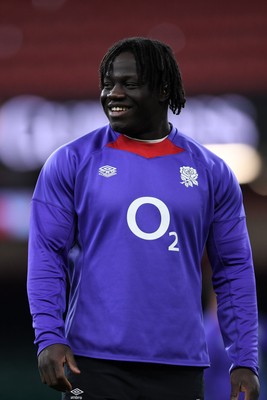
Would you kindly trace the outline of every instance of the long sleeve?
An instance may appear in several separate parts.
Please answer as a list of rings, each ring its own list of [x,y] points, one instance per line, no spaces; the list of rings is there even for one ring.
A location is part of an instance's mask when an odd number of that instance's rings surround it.
[[[250,367],[257,375],[258,369],[258,331],[257,304],[255,284],[255,279],[251,248],[247,229],[241,191],[235,179],[229,172],[224,172],[226,178],[219,183],[216,189],[214,221],[211,227],[207,244],[207,248],[213,272],[213,286],[217,296],[218,312],[218,319],[226,350],[232,363],[231,369],[239,366]]]
[[[64,321],[63,317],[66,306],[67,274],[67,254],[74,240],[75,224],[75,215],[71,208],[72,201],[73,196],[72,191],[66,181],[68,177],[62,166],[57,165],[57,160],[52,167],[50,159],[41,172],[33,197],[31,208],[29,243],[28,274],[27,286],[30,308],[33,318],[33,326],[35,330],[35,342],[38,346],[40,352],[44,348],[53,343],[60,343],[67,344],[64,331]]]

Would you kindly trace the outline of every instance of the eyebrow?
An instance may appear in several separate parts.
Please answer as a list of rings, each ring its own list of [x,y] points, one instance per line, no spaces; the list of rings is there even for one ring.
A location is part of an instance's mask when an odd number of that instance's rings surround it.
[[[130,74],[122,75],[115,79],[121,79],[119,80],[127,81],[129,79],[134,79],[139,82],[142,82],[142,80],[135,72],[134,74]],[[108,73],[108,72],[104,75],[103,80],[113,80],[114,78],[111,73]]]

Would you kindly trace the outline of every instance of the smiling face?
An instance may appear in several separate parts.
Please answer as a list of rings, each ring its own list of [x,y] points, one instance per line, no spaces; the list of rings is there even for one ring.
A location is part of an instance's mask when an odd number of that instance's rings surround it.
[[[137,73],[136,62],[132,53],[128,52],[123,52],[115,58],[110,69],[105,76],[103,82],[101,96],[101,101],[104,111],[108,118],[113,129],[118,132],[134,138],[145,139],[157,139],[167,135],[169,131],[169,127],[167,119],[167,105],[166,100],[160,94],[160,89],[151,90],[147,84],[142,83]]]

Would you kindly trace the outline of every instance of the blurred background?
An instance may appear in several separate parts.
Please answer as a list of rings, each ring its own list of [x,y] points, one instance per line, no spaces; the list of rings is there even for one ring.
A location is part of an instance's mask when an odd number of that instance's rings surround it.
[[[144,36],[166,41],[173,49],[182,72],[188,103],[180,116],[170,115],[170,121],[182,131],[207,146],[227,161],[237,176],[243,192],[249,230],[254,255],[260,315],[260,349],[263,380],[267,381],[266,365],[267,305],[266,287],[267,283],[267,47],[267,4],[265,0],[250,2],[226,0],[218,4],[211,0],[200,2],[196,0],[178,1],[139,0],[118,2],[86,0],[0,0],[0,284],[1,306],[1,345],[0,388],[6,400],[59,399],[60,395],[40,384],[36,363],[36,350],[33,345],[33,334],[26,295],[27,245],[30,200],[41,166],[52,151],[62,144],[86,133],[107,122],[99,104],[98,67],[103,55],[114,42],[127,36]],[[208,338],[218,338],[218,347],[222,347],[214,313],[214,300],[209,287],[210,272],[208,262],[203,260],[204,283],[203,301]],[[215,359],[212,352],[216,344],[210,343],[211,355],[215,373],[209,385],[215,392],[207,394],[207,400],[228,400],[227,390],[224,383],[216,382],[216,377],[223,381],[228,364],[219,372],[215,368],[222,364],[222,359]]]

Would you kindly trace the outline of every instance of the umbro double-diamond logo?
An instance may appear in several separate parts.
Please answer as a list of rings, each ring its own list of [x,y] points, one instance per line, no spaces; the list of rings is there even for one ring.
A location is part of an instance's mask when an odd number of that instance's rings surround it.
[[[81,390],[82,389],[76,388],[70,391],[72,392],[69,392],[73,395],[69,398],[71,398],[71,400],[82,400],[82,394],[85,392]]]
[[[99,175],[104,176],[102,177],[108,178],[113,176],[117,174],[117,169],[118,168],[114,167],[108,165],[106,165],[99,168]]]

